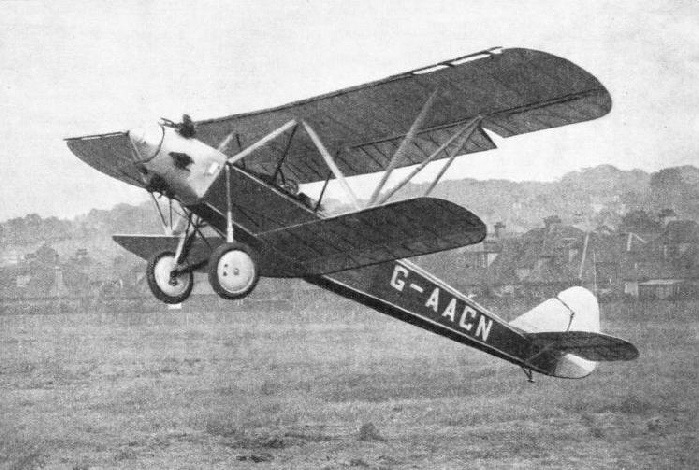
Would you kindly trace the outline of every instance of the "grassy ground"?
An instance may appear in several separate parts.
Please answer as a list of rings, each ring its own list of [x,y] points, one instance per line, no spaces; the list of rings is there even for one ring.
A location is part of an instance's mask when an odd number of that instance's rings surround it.
[[[604,364],[590,377],[579,382],[538,376],[536,385],[527,383],[523,373],[514,366],[442,338],[345,302],[320,303],[298,312],[244,312],[221,314],[176,311],[145,314],[8,315],[0,317],[0,467],[5,468],[364,468],[699,468],[698,371],[699,303],[618,304],[605,306],[605,330],[636,342],[642,355],[636,362]]]

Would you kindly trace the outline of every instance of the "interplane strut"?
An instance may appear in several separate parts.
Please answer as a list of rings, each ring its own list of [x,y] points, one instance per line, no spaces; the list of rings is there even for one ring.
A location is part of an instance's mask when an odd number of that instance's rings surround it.
[[[480,117],[470,120],[465,126],[458,130],[445,142],[419,165],[415,168],[402,180],[376,201],[376,205],[380,205],[385,203],[389,199],[399,190],[410,181],[431,162],[439,156],[443,152],[454,142],[461,137],[468,139],[477,128]],[[456,151],[450,158],[449,163],[459,153]],[[435,180],[439,179],[445,170],[444,168]]]
[[[361,210],[361,206],[355,194],[349,185],[344,175],[337,166],[333,158],[324,145],[315,131],[307,122],[303,121],[303,124],[307,133],[317,148],[326,163],[340,183],[356,210]]]
[[[437,95],[436,89],[429,97],[424,104],[420,112],[403,140],[394,154],[379,183],[374,190],[366,207],[371,207],[377,204],[381,191],[391,175],[393,171],[398,165],[402,159],[409,145],[411,145],[418,130],[422,125]]]

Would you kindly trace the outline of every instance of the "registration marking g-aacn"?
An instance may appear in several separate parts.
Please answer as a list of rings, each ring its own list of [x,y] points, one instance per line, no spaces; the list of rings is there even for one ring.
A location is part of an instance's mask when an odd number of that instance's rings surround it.
[[[424,299],[420,299],[426,313],[431,317],[437,316],[436,320],[440,323],[456,327],[464,333],[486,342],[494,321],[486,315],[478,311],[469,305],[462,299],[455,297],[450,293],[436,285],[425,288],[418,284],[410,283],[408,287],[422,295],[426,290],[430,294]],[[412,272],[403,265],[396,263],[389,283],[397,292],[406,293],[405,287]]]

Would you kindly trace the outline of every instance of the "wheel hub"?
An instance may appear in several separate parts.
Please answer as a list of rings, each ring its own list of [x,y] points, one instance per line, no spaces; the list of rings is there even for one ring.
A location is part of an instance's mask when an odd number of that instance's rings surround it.
[[[190,278],[187,273],[173,274],[176,268],[176,264],[174,256],[163,256],[156,264],[154,268],[154,275],[157,284],[164,294],[172,297],[176,297],[186,292],[189,286]]]
[[[255,272],[256,268],[253,260],[248,254],[240,250],[232,250],[221,256],[218,263],[218,275],[219,283],[224,289],[232,294],[237,294],[243,292],[253,284],[255,280]]]

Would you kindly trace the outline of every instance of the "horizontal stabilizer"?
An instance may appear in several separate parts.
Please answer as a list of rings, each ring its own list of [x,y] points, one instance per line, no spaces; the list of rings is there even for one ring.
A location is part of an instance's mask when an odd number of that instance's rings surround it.
[[[156,254],[165,251],[175,252],[180,238],[176,236],[158,235],[113,235],[113,240],[128,251],[137,256],[147,260]],[[189,256],[187,258],[191,264],[203,263],[202,269],[206,269],[206,263],[204,263],[208,258],[212,250],[225,240],[219,237],[207,237],[206,242],[199,238],[195,239],[190,248]]]
[[[112,237],[114,241],[131,253],[146,260],[150,259],[154,255],[166,251],[175,252],[180,240],[178,236],[140,234],[130,235],[119,234]],[[295,267],[289,265],[286,257],[280,257],[270,250],[264,250],[259,253],[259,267],[261,276],[268,277],[294,277],[304,274]],[[221,244],[225,242],[224,238],[215,236],[204,239],[198,237],[193,240],[186,258],[190,265],[199,265],[196,271],[203,272],[207,270],[208,260],[212,252]],[[242,230],[237,233],[242,234]]]
[[[449,201],[432,198],[417,198],[393,203],[356,212],[257,234],[258,238],[293,259],[299,266],[304,275],[316,275],[347,270],[402,258],[418,256],[456,248],[480,242],[486,236],[486,227],[476,215]]]
[[[113,235],[113,240],[128,251],[137,256],[147,260],[152,256],[163,251],[175,251],[179,241],[179,237],[175,236],[159,235]],[[208,258],[210,252],[218,246],[224,240],[219,237],[207,237],[208,244],[199,238],[194,241],[190,249],[190,257],[194,259],[203,258]]]
[[[527,336],[543,348],[564,354],[572,354],[591,361],[626,361],[635,359],[639,356],[639,352],[635,346],[629,342],[615,337],[600,333],[585,331],[561,331],[559,332],[550,332],[528,333]]]

